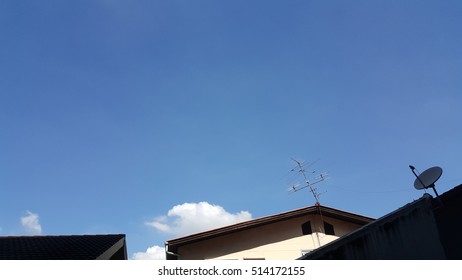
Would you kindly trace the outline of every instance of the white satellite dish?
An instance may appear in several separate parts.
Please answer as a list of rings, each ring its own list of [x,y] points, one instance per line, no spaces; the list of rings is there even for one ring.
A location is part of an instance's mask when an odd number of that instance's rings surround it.
[[[419,175],[417,175],[414,171],[415,167],[411,166],[410,167],[416,178],[414,182],[414,187],[419,190],[422,189],[432,188],[437,196],[439,196],[438,195],[435,188],[435,183],[441,176],[443,171],[441,167],[436,166],[428,169],[423,172]]]

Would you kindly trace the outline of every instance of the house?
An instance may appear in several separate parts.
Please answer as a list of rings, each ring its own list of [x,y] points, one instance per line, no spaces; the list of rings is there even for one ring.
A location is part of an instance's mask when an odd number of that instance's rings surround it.
[[[373,221],[373,218],[355,214],[324,206],[316,205],[243,222],[166,241],[165,245],[167,259],[172,260],[178,259],[185,260],[224,259],[296,259],[308,252],[332,241]]]
[[[462,184],[436,197],[426,194],[421,198],[398,209],[357,230],[350,233],[300,258],[305,260],[328,259],[340,259],[361,260],[378,259],[421,260],[462,259],[462,240],[459,233],[462,226]]]
[[[124,234],[111,234],[107,235],[68,235],[46,236],[4,236],[0,237],[0,260],[127,260],[127,254],[126,239]]]

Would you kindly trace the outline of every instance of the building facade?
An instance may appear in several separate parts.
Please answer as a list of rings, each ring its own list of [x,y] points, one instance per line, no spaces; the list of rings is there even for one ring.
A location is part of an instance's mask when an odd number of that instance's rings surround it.
[[[319,205],[316,205],[252,220],[171,240],[166,242],[166,249],[167,259],[197,260],[212,259],[233,259],[237,260],[256,259],[275,260],[296,259],[309,252],[365,225],[375,220],[371,218]]]

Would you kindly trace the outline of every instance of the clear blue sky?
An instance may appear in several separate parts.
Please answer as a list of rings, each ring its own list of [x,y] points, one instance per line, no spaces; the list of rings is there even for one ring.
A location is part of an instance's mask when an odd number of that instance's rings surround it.
[[[153,220],[175,229],[182,217],[166,217],[168,211],[178,204],[204,202],[221,207],[233,216],[245,210],[254,218],[311,205],[315,202],[307,190],[288,195],[287,188],[297,180],[289,171],[295,166],[290,157],[315,163],[309,169],[328,172],[330,179],[318,185],[323,205],[373,217],[379,217],[421,196],[424,192],[413,189],[414,178],[407,165],[413,164],[420,172],[436,164],[444,168],[444,173],[436,187],[441,194],[462,182],[461,161],[462,126],[460,110],[462,103],[462,1],[239,1],[109,1],[27,1],[0,0],[0,235],[127,233],[129,254],[143,251],[181,233],[152,226]]]

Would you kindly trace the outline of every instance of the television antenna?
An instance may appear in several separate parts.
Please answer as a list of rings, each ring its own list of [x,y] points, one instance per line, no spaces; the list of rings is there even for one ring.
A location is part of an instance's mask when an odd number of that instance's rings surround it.
[[[441,177],[443,171],[441,167],[436,166],[428,169],[423,172],[419,175],[417,175],[415,171],[416,169],[414,166],[410,165],[409,166],[416,178],[414,182],[414,187],[419,190],[421,189],[425,189],[432,188],[435,193],[437,197],[439,196],[435,188],[435,184],[437,180]]]
[[[308,175],[307,177],[307,172],[305,169],[305,163],[297,160],[293,158],[290,158],[296,163],[296,167],[295,167],[290,171],[295,172],[302,174],[304,180],[304,184],[297,183],[291,186],[288,190],[290,192],[297,192],[308,187],[316,202],[315,206],[316,205],[319,206],[320,205],[319,198],[322,193],[319,193],[316,187],[312,186],[319,183],[323,181],[327,178],[328,178],[328,174],[326,173],[321,173],[314,176],[312,180],[309,180]],[[313,175],[317,172],[315,171],[311,171],[313,172],[309,172],[309,174]]]

